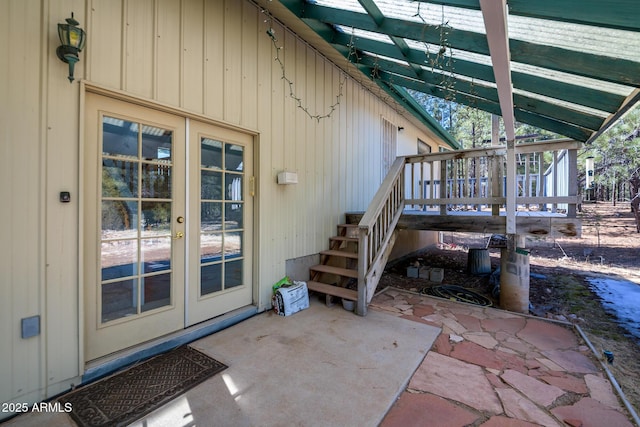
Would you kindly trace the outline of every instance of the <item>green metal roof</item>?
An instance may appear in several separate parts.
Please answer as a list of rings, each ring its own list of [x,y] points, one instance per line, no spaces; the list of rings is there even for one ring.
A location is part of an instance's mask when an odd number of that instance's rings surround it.
[[[495,28],[484,28],[491,19],[481,7],[494,0],[458,0],[426,1],[400,0],[274,0],[264,3],[266,8],[281,4],[394,99],[451,144],[451,138],[412,100],[404,89],[411,89],[504,116],[502,109],[513,107],[512,118],[581,141],[591,141],[640,100],[640,8],[635,0],[507,0],[504,20],[507,30],[508,52],[503,63],[493,56],[489,44],[496,44]],[[497,68],[505,65],[510,80],[496,82]],[[507,104],[497,93],[506,89],[513,102]],[[281,15],[279,19],[289,26],[288,18]]]

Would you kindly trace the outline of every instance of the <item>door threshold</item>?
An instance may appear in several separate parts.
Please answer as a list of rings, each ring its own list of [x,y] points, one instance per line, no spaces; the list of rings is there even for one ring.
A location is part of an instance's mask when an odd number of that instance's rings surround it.
[[[197,324],[185,329],[119,352],[87,362],[85,371],[82,377],[81,385],[97,380],[125,367],[191,342],[229,327],[249,318],[258,313],[258,308],[254,305],[249,305]]]

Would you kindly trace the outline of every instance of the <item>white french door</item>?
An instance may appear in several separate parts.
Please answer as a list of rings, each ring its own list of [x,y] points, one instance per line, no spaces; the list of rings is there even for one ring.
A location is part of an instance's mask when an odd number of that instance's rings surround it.
[[[252,136],[243,133],[191,120],[189,124],[189,208],[188,244],[189,250],[187,300],[187,326],[191,325],[252,303],[252,262],[253,232],[253,165]]]
[[[239,132],[229,131],[172,114],[87,92],[86,100],[84,202],[84,253],[85,360],[90,361],[181,330],[189,326],[252,303],[251,261],[253,210],[249,189],[252,173],[252,137]]]

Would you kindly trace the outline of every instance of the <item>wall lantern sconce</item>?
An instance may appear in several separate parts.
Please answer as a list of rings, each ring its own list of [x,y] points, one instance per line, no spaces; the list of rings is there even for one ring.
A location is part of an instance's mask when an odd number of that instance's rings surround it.
[[[79,60],[78,53],[81,52],[84,47],[86,39],[86,35],[85,31],[78,27],[79,22],[75,20],[72,13],[70,18],[66,19],[67,24],[58,24],[58,34],[62,45],[57,48],[56,51],[58,58],[69,65],[69,74],[68,78],[71,84],[74,79],[74,66]]]

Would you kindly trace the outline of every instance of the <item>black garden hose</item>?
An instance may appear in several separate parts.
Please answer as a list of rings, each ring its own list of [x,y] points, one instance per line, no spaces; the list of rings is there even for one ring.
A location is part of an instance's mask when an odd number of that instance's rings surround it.
[[[482,295],[462,287],[455,285],[437,285],[439,286],[426,287],[421,290],[421,293],[442,298],[456,301],[469,303],[477,305],[489,307],[492,306],[492,301]]]

